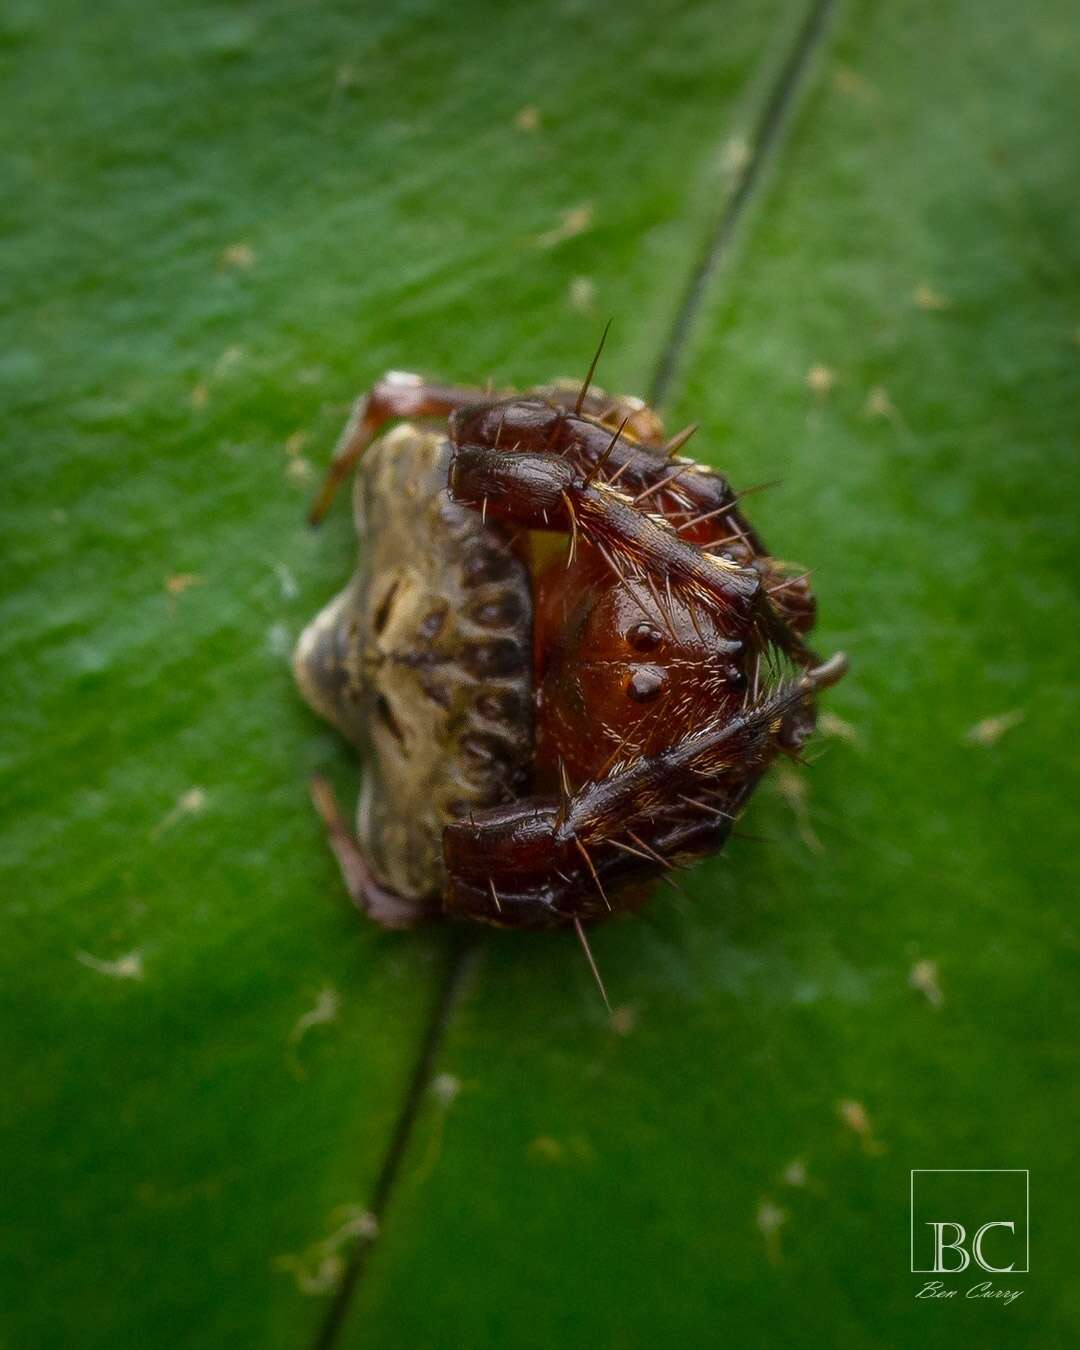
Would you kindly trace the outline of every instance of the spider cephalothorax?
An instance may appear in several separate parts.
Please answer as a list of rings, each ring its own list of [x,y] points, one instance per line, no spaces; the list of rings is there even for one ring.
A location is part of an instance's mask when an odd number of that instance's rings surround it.
[[[641,903],[662,873],[720,848],[756,783],[777,753],[796,755],[814,726],[814,695],[844,674],[842,655],[820,663],[805,643],[815,606],[805,573],[771,558],[723,476],[679,454],[689,432],[665,442],[658,416],[639,400],[558,384],[499,398],[392,373],[357,403],[310,518],[320,519],[338,486],[358,464],[353,500],[363,559],[350,585],[304,630],[293,663],[306,698],[369,755],[355,838],[321,779],[314,794],[355,903],[377,921],[396,928],[443,914],[521,928],[590,922]],[[422,419],[376,440],[391,418]]]

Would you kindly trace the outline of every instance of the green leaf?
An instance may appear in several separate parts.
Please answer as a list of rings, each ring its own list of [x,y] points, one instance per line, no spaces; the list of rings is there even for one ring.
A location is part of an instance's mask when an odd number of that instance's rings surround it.
[[[305,1345],[576,1347],[783,1343],[829,1346],[1066,1343],[1080,1332],[1071,1261],[1075,1180],[1077,948],[1067,842],[1077,790],[1074,446],[1078,349],[1075,32],[1064,0],[974,6],[734,4],[441,5],[28,3],[0,23],[10,181],[0,253],[9,282],[0,377],[8,420],[0,640],[10,696],[0,760],[4,806],[5,1237],[11,1250],[0,1337],[14,1347]],[[746,485],[783,478],[752,510],[777,552],[814,568],[821,649],[852,655],[812,768],[763,788],[739,840],[632,921],[596,930],[592,943],[619,1012],[609,1024],[572,936],[380,934],[350,910],[306,793],[316,767],[351,801],[358,767],[292,691],[286,654],[302,624],[351,571],[354,545],[344,508],[313,534],[302,512],[351,398],[388,367],[524,384],[583,370],[606,317],[616,316],[600,380],[643,394],[668,356],[670,425],[701,420],[695,451]],[[907,1254],[910,1168],[1032,1168],[1032,1275],[1010,1307],[917,1302]]]

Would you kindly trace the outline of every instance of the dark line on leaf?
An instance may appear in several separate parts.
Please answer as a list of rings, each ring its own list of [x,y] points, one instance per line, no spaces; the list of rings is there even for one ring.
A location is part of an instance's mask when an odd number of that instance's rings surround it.
[[[692,273],[659,358],[647,400],[654,407],[663,402],[671,387],[678,364],[709,280],[724,260],[740,222],[754,196],[766,164],[779,148],[786,119],[812,55],[823,34],[836,0],[812,0],[803,23],[774,84],[754,130],[750,155],[727,199],[712,233]]]
[[[456,935],[439,988],[427,1021],[417,1056],[381,1168],[375,1182],[368,1207],[381,1230],[390,1199],[419,1114],[432,1079],[437,1056],[472,958],[479,948],[478,936],[472,934]],[[373,1238],[359,1237],[351,1246],[344,1271],[330,1307],[313,1343],[313,1350],[332,1350],[345,1319],[352,1296],[366,1269],[370,1251],[380,1237],[378,1232]]]

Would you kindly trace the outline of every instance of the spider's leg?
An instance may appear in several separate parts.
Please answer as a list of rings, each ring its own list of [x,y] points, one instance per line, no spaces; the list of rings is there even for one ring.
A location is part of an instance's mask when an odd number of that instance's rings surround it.
[[[847,659],[837,655],[731,718],[688,733],[656,755],[641,757],[560,798],[535,796],[477,813],[474,819],[448,824],[443,833],[443,850],[449,878],[445,902],[446,913],[506,926],[553,926],[602,918],[612,911],[609,895],[624,894],[627,884],[652,882],[668,866],[714,850],[730,829],[733,816],[778,748],[790,719],[797,718],[817,691],[841,679]],[[696,800],[703,788],[710,794],[710,804]],[[716,804],[719,789],[729,810]]]
[[[456,410],[485,399],[484,391],[474,388],[443,385],[426,381],[421,376],[400,372],[388,372],[355,402],[349,419],[339,439],[322,484],[308,514],[309,523],[317,524],[326,513],[338,489],[386,422],[398,417],[446,417]]]
[[[759,571],[706,551],[679,535],[663,517],[652,513],[621,490],[583,473],[570,459],[555,453],[508,453],[482,446],[456,446],[449,476],[450,496],[520,528],[560,531],[578,535],[627,563],[633,571],[672,586],[689,602],[717,608],[741,621],[761,643],[772,642],[805,665],[803,645],[770,601]]]
[[[720,474],[695,462],[669,453],[668,447],[649,437],[640,420],[649,410],[637,400],[626,398],[611,403],[618,416],[602,422],[590,411],[583,415],[563,404],[550,387],[533,395],[474,404],[456,411],[449,419],[450,438],[457,447],[483,447],[508,453],[554,453],[570,462],[585,476],[618,483],[620,489],[633,497],[646,490],[652,498],[650,510],[680,514],[688,522],[704,515],[713,520],[723,512],[735,513],[736,494]],[[739,516],[740,527],[758,552],[764,552],[748,523]]]
[[[337,859],[347,891],[356,907],[382,927],[390,929],[410,929],[436,916],[434,908],[419,901],[408,899],[381,885],[376,879],[356,839],[343,818],[329,783],[317,775],[311,782],[312,800],[326,827],[329,844]]]

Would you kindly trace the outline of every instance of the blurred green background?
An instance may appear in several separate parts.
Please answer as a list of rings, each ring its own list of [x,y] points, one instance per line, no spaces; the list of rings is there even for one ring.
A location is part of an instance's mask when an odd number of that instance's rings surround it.
[[[1078,28],[1071,0],[939,4],[724,0],[176,3],[11,0],[0,19],[3,263],[2,741],[3,1347],[307,1347],[1064,1346],[1080,1339],[1075,833],[1080,302]],[[293,693],[286,656],[301,625],[350,573],[354,544],[343,503],[317,534],[302,513],[352,397],[388,367],[524,385],[582,371],[607,317],[615,320],[599,378],[611,389],[661,393],[670,427],[701,420],[694,451],[744,485],[781,478],[753,511],[776,552],[814,566],[822,648],[852,655],[806,772],[776,775],[753,804],[744,837],[637,918],[596,931],[594,946],[618,1012],[608,1021],[572,937],[378,933],[349,909],[305,790],[317,767],[352,801],[357,765]],[[1031,1168],[1031,1269],[1015,1302],[918,1300],[908,1254],[910,1168]]]

